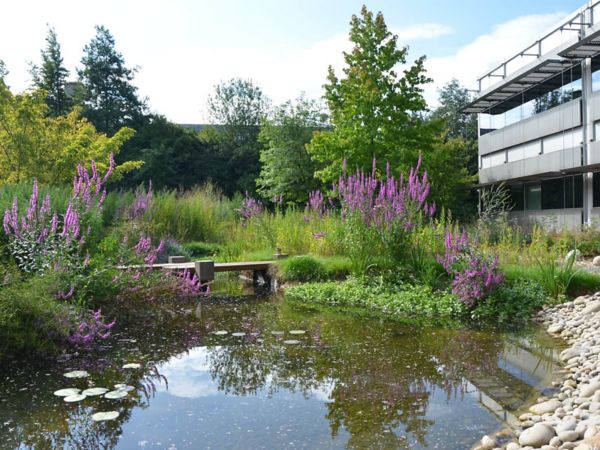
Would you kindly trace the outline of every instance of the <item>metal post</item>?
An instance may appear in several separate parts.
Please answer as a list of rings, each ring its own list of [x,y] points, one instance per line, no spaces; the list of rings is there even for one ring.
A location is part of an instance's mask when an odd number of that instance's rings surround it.
[[[583,134],[582,163],[585,167],[591,159],[591,147],[590,143],[593,138],[593,124],[589,101],[592,91],[592,67],[590,58],[586,58],[581,62],[582,68],[582,74],[581,78],[582,82],[582,128]],[[593,192],[593,174],[588,172],[583,174],[583,226],[591,226],[592,222]]]

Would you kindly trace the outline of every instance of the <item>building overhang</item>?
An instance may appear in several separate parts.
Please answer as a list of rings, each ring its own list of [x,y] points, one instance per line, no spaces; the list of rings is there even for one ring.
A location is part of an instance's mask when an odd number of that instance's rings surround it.
[[[480,77],[477,98],[461,110],[464,113],[480,113],[499,114],[505,112],[552,91],[570,82],[581,78],[581,61],[586,58],[592,58],[592,70],[600,70],[600,24],[594,17],[595,10],[600,4],[600,0],[592,0],[572,14],[531,45]],[[490,86],[482,90],[482,84],[487,84]],[[551,49],[545,50],[545,47],[555,46]],[[511,69],[516,66],[522,66],[515,70]],[[556,45],[557,40],[560,44]]]

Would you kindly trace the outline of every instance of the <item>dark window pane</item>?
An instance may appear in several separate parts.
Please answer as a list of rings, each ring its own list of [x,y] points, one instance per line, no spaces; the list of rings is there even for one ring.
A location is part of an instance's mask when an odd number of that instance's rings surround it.
[[[600,207],[600,173],[598,172],[597,172],[593,174],[593,206],[596,207]],[[600,136],[598,138],[600,141]]]
[[[523,185],[516,185],[514,186],[510,186],[511,202],[512,206],[513,206],[512,210],[517,211],[523,211],[524,207],[524,196]]]
[[[583,175],[573,176],[574,180],[574,197],[573,208],[583,208]]]
[[[544,180],[541,185],[542,189],[542,209],[560,209],[564,208],[564,182],[562,178],[557,178],[559,179]]]
[[[573,208],[574,206],[574,177],[566,177],[565,180],[565,208]]]
[[[535,184],[533,185],[525,185],[525,210],[541,210],[541,184]]]

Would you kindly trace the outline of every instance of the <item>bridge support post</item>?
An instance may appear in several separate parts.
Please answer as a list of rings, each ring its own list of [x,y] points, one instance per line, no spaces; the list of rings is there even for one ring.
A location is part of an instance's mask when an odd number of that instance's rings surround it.
[[[187,257],[183,256],[169,256],[168,258],[168,262],[169,264],[173,264],[184,263],[189,262],[189,259]]]
[[[201,283],[205,283],[207,282],[214,281],[215,275],[215,271],[214,269],[215,265],[214,261],[196,261],[194,265],[195,265],[195,271]]]

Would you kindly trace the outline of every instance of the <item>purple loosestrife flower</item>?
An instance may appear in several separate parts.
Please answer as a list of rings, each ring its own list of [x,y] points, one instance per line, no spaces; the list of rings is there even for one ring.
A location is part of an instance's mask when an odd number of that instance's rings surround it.
[[[248,195],[247,191],[241,207],[237,210],[241,217],[243,223],[247,222],[254,217],[262,213],[263,209],[261,202],[256,200]]]
[[[498,257],[492,259],[481,256],[471,246],[465,231],[453,233],[447,228],[444,241],[445,249],[444,255],[438,255],[437,260],[442,265],[446,272],[454,277],[452,284],[452,292],[458,296],[467,306],[472,307],[504,282],[504,277],[498,268]]]
[[[68,341],[75,346],[90,349],[97,340],[104,340],[110,337],[110,331],[116,323],[116,319],[112,322],[108,323],[105,322],[100,309],[96,311],[91,311],[85,316],[80,319],[80,324],[76,327],[76,331],[69,336]]]

